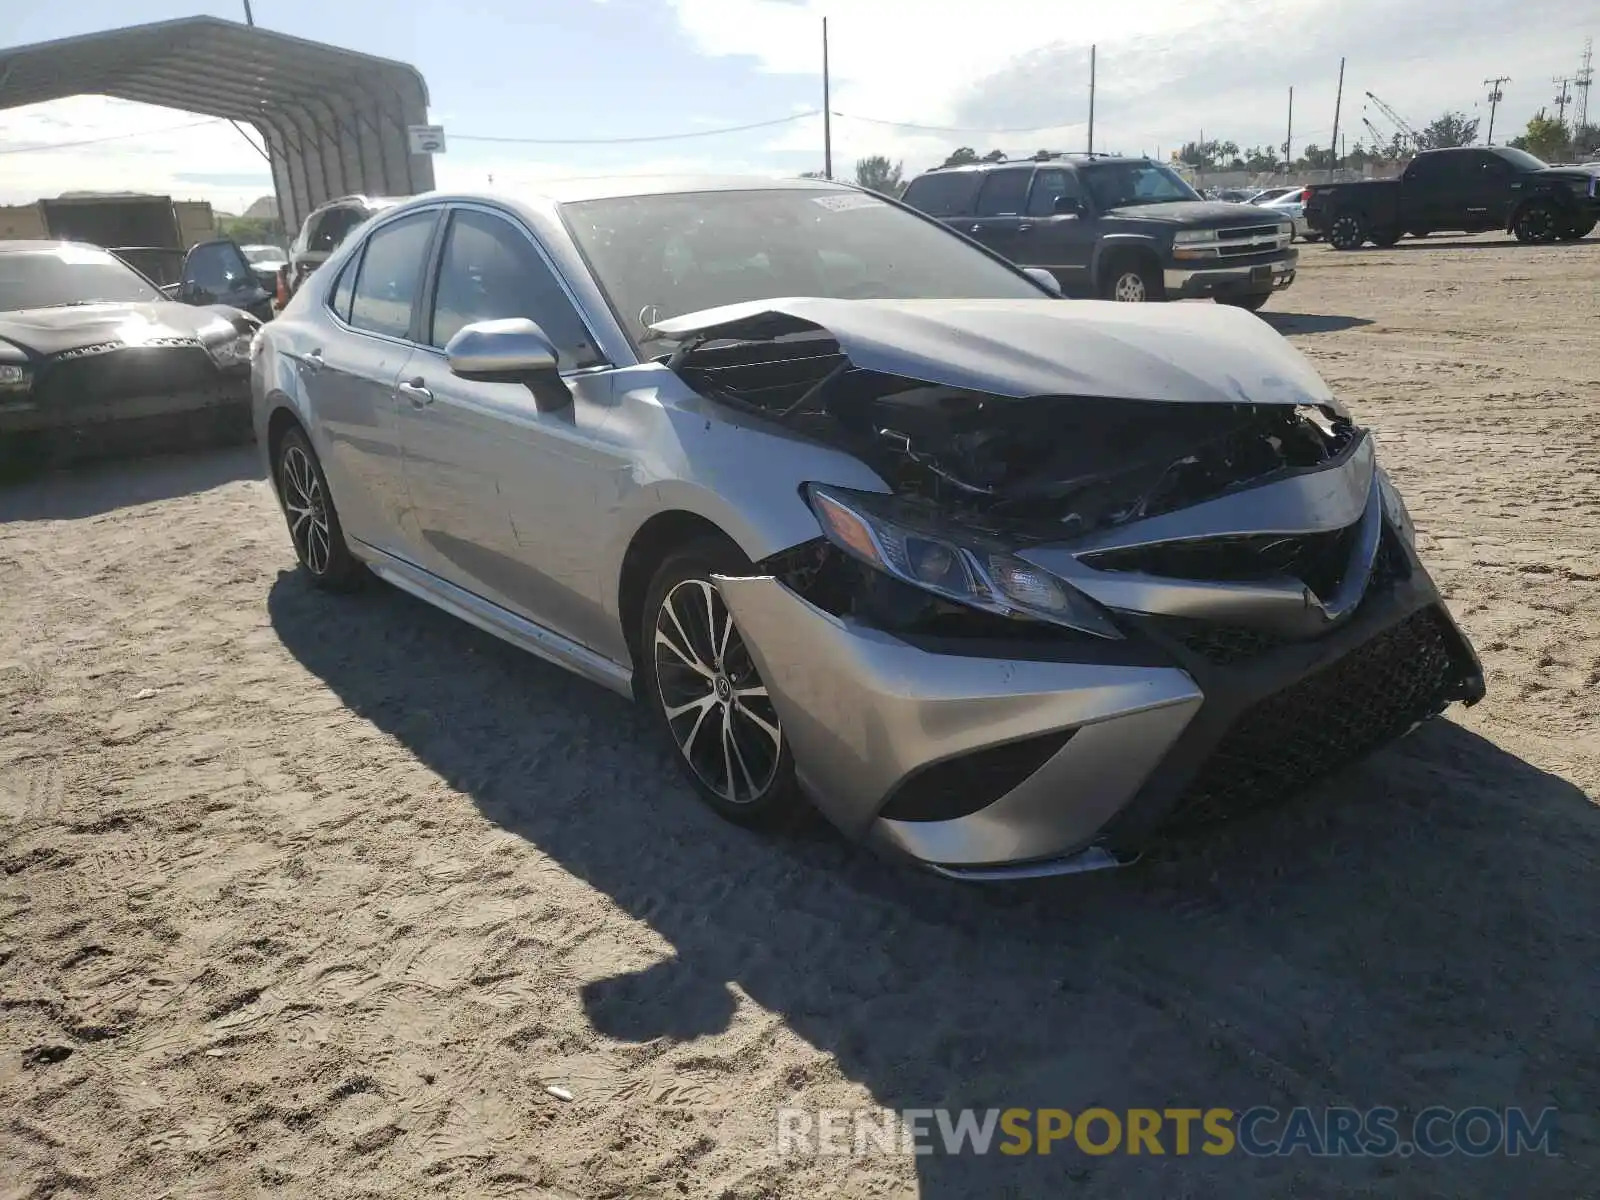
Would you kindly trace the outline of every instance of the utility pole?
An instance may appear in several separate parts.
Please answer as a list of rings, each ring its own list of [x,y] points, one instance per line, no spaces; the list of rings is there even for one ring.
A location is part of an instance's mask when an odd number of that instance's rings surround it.
[[[1571,77],[1556,77],[1551,80],[1558,85],[1559,90],[1554,100],[1558,113],[1558,120],[1565,125],[1565,113],[1567,106],[1572,102],[1569,89],[1572,82]]]
[[[1288,103],[1288,125],[1284,153],[1285,153],[1286,171],[1293,171],[1292,144],[1294,88],[1290,85]]]
[[[1342,165],[1342,155],[1338,154],[1340,143],[1339,130],[1342,101],[1342,91],[1345,69],[1345,58],[1341,57],[1331,144],[1336,155],[1335,170]]]
[[[1491,113],[1486,141],[1486,145],[1493,145],[1493,136],[1495,117],[1498,104],[1503,100],[1502,84],[1511,81],[1511,77],[1494,77],[1483,81],[1485,86],[1489,88],[1488,99],[1491,105]]]
[[[1091,44],[1088,124],[1087,147],[1088,152],[1092,155],[1094,148],[1094,132],[1097,46]]]
[[[254,27],[254,22],[252,9],[250,0],[243,0],[243,4],[247,26]]]
[[[831,103],[828,48],[828,34],[827,17],[822,18],[822,32],[824,123],[824,152],[825,156],[824,175],[829,181],[833,179],[831,136]]]
[[[1577,90],[1574,129],[1576,138],[1588,125],[1588,95],[1593,79],[1592,56],[1592,39],[1586,39],[1581,69],[1574,82]],[[1589,147],[1574,147],[1578,152],[1583,153]]]

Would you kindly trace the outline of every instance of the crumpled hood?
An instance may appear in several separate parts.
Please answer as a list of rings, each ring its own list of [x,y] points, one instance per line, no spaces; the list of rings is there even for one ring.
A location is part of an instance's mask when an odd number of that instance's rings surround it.
[[[132,345],[160,344],[162,339],[181,338],[215,342],[230,337],[230,330],[256,324],[248,315],[227,306],[196,307],[166,300],[140,303],[112,303],[6,311],[0,312],[0,344],[8,343],[39,359],[72,349],[108,343]]]
[[[763,340],[820,328],[833,337],[855,368],[1007,397],[1074,396],[1174,402],[1337,405],[1329,389],[1305,357],[1261,319],[1245,311],[1215,304],[1137,304],[1068,300],[857,300],[814,298],[786,298],[744,302],[659,321],[651,331],[673,338]]]

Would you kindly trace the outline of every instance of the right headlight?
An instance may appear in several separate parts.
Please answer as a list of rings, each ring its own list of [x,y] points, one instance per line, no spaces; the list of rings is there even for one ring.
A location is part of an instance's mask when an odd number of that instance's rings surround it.
[[[810,483],[804,492],[829,541],[850,556],[904,583],[966,606],[1004,616],[1045,621],[1104,638],[1119,639],[1123,636],[1100,607],[1060,579],[1008,552],[1003,546],[977,534],[935,528],[904,513],[889,515],[893,497]]]

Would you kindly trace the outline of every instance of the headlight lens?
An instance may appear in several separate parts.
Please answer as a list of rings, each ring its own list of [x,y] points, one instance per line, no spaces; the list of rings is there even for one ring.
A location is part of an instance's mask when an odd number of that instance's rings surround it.
[[[1384,516],[1390,525],[1408,546],[1415,546],[1415,531],[1413,522],[1406,505],[1398,490],[1384,468],[1377,467],[1377,475]]]
[[[808,483],[806,495],[826,535],[833,544],[864,563],[899,580],[958,603],[1000,615],[1046,621],[1100,637],[1120,639],[1122,635],[1103,610],[1062,581],[977,535],[959,535],[915,527],[913,520],[891,518],[881,510],[893,502],[889,497]]]
[[[1180,230],[1174,234],[1174,245],[1190,245],[1212,243],[1216,242],[1218,238],[1217,230]]]
[[[0,392],[14,393],[28,390],[31,386],[31,372],[27,366],[15,364],[0,364]]]

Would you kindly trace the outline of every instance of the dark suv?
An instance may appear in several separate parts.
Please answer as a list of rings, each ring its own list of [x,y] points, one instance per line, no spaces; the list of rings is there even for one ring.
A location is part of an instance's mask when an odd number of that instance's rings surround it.
[[[1205,298],[1254,310],[1294,280],[1298,258],[1289,221],[1253,205],[1205,201],[1174,169],[1149,159],[1097,154],[1059,154],[933,169],[911,181],[903,201],[1021,266],[1043,268],[1055,276],[1066,294],[1128,301]]]

